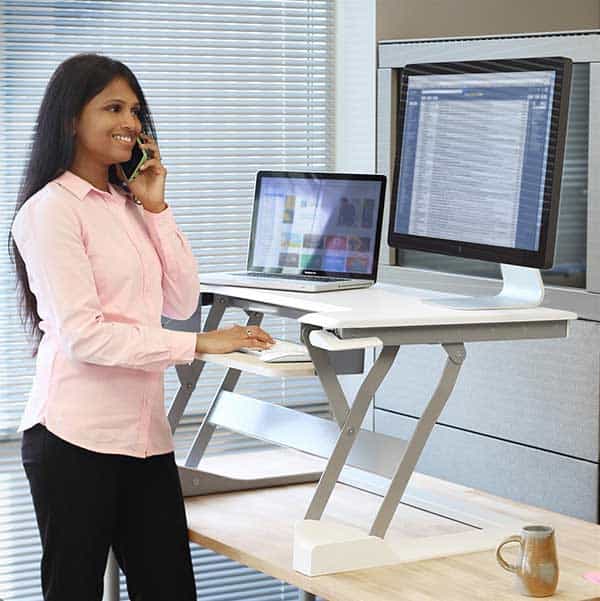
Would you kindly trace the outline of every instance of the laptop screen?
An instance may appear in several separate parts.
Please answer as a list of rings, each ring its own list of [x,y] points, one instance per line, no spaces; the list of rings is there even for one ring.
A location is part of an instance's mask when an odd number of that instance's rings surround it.
[[[311,173],[268,172],[258,172],[248,262],[249,270],[279,273],[298,273],[375,279],[379,249],[386,176],[370,175]]]

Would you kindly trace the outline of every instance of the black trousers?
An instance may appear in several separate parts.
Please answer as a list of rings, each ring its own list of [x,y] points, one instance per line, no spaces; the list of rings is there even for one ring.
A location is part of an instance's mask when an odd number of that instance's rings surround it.
[[[22,452],[23,463],[30,485],[43,547],[41,567],[44,601],[100,601],[103,594],[103,579],[109,548],[113,548],[118,562],[126,577],[129,596],[132,601],[196,601],[196,594],[187,534],[187,527],[182,494],[173,453],[141,459],[122,455],[113,455],[93,452],[66,442],[49,432],[45,427],[38,425],[23,433]]]

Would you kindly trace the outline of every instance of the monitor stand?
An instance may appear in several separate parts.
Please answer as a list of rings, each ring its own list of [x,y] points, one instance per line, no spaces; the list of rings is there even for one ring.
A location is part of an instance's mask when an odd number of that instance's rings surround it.
[[[542,302],[544,297],[544,287],[539,269],[505,264],[501,264],[503,286],[500,292],[494,296],[466,297],[451,297],[426,300],[429,302],[455,309],[470,310],[505,309],[531,308],[539,306]]]

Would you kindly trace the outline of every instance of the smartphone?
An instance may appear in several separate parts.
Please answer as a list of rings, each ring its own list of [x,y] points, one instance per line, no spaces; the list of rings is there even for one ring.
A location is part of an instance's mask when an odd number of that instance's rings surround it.
[[[138,137],[132,151],[131,158],[126,162],[120,164],[124,174],[128,182],[132,182],[138,175],[142,166],[149,158],[145,149],[141,148],[142,140]]]

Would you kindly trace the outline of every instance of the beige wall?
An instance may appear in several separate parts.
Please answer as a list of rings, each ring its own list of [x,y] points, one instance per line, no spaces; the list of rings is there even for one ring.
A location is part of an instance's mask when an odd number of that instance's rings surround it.
[[[376,41],[397,39],[459,36],[531,32],[563,31],[600,28],[600,0],[376,0]]]

